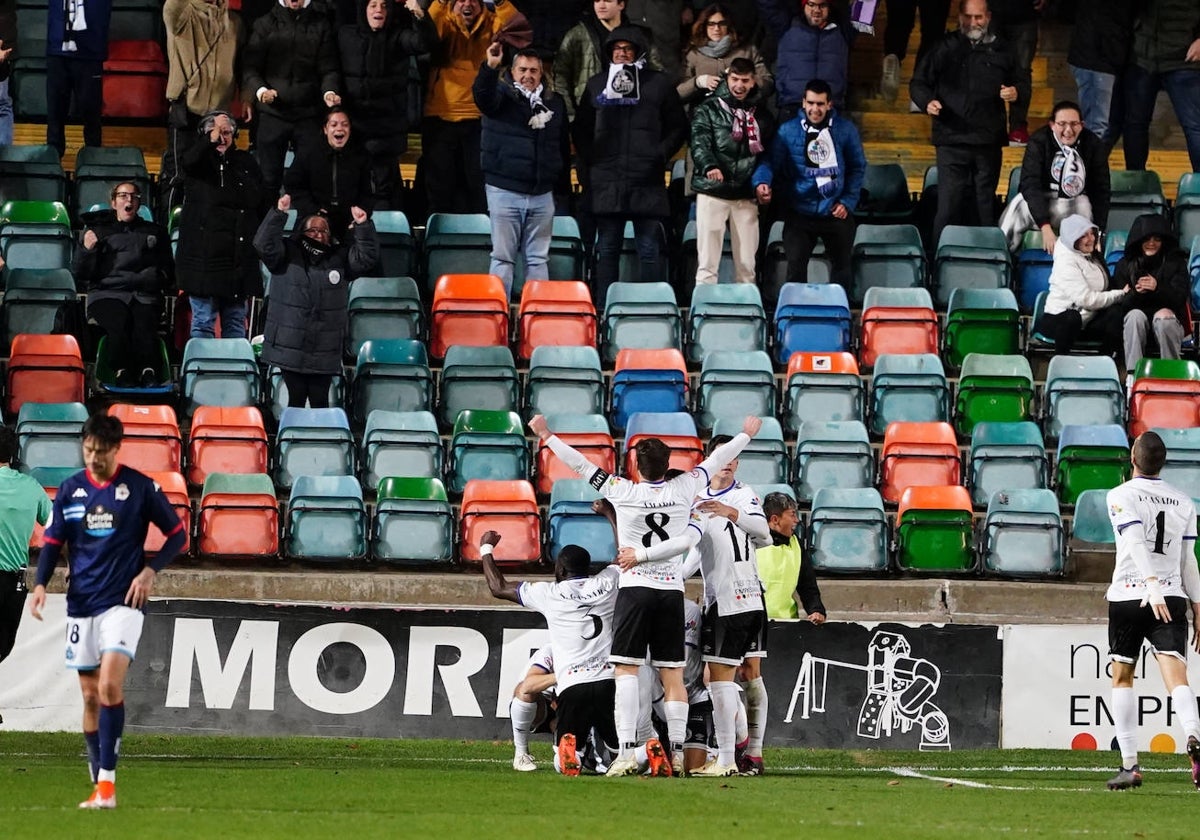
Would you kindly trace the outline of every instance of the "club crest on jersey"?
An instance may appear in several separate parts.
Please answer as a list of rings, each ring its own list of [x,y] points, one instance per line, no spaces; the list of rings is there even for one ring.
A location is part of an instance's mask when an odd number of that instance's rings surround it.
[[[118,501],[124,501],[128,499],[130,494],[127,485],[121,484],[116,487],[114,494],[114,498]]]
[[[1114,503],[1109,505],[1110,515],[1114,516],[1118,515],[1123,512],[1123,509],[1117,504]]]

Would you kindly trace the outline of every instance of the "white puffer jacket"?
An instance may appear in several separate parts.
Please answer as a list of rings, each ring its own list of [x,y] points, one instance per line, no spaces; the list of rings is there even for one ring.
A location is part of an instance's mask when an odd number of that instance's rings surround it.
[[[1063,221],[1060,236],[1055,245],[1053,264],[1045,307],[1046,314],[1058,314],[1072,309],[1079,310],[1084,326],[1100,310],[1118,302],[1126,293],[1122,290],[1107,290],[1109,277],[1105,265],[1098,255],[1089,256],[1075,249],[1074,245],[1094,225],[1083,216],[1075,215]]]

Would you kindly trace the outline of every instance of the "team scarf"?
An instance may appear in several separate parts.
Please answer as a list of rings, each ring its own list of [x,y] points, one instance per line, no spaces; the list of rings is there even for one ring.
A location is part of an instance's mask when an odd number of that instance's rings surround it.
[[[74,37],[71,33],[84,31],[88,30],[84,0],[63,0],[64,20],[64,28],[63,39],[61,48],[63,52],[77,52],[77,47]]]
[[[635,105],[640,101],[640,81],[639,72],[645,67],[645,58],[643,57],[630,64],[610,64],[608,74],[607,83],[596,101],[598,106]]]
[[[875,34],[874,21],[877,10],[878,0],[855,0],[851,6],[850,15],[851,26],[857,31],[867,34]]]
[[[532,111],[532,115],[527,124],[535,130],[542,130],[553,116],[553,111],[545,105],[541,97],[544,90],[544,85],[540,83],[535,90],[530,91],[513,81],[513,86],[518,93],[524,97],[529,104]]]
[[[819,194],[826,198],[836,195],[839,190],[837,180],[840,174],[840,169],[836,146],[831,135],[831,119],[825,127],[817,128],[809,125],[806,119],[801,118],[801,128],[805,132],[806,148],[806,158],[812,165],[805,168],[804,175],[815,179]],[[812,133],[816,133],[816,138],[808,139]]]
[[[764,149],[761,139],[759,127],[755,115],[756,109],[752,107],[748,109],[734,108],[723,98],[719,98],[718,101],[723,110],[732,117],[731,136],[735,143],[739,144],[745,139],[748,143],[749,149],[752,154],[761,154]]]
[[[1081,156],[1075,147],[1063,145],[1055,136],[1055,141],[1059,146],[1061,153],[1061,159],[1057,154],[1052,166],[1051,178],[1057,182],[1059,191],[1062,196],[1068,198],[1075,198],[1084,192],[1086,180],[1086,168]]]

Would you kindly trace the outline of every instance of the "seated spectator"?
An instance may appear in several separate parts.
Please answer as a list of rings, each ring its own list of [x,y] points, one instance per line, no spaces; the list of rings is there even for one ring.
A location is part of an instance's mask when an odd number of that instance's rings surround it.
[[[262,293],[262,281],[253,241],[267,199],[262,174],[251,153],[236,148],[237,127],[227,112],[211,112],[202,119],[200,129],[208,141],[196,144],[180,159],[184,177],[184,199],[179,221],[179,239],[176,254],[176,266],[179,288],[190,296],[192,337],[214,337],[219,316],[222,337],[246,337],[246,299]]]
[[[774,90],[774,80],[758,48],[741,37],[726,6],[715,2],[699,13],[693,28],[678,90],[681,99],[690,109],[715,91],[728,72],[732,61],[741,58],[749,59],[754,66],[755,96],[763,99]]]
[[[788,121],[802,108],[806,86],[810,80],[821,79],[828,83],[832,91],[832,104],[839,109],[844,108],[848,81],[849,49],[855,31],[847,23],[844,9],[839,4],[835,16],[832,4],[838,0],[759,0],[760,11],[768,27],[779,35],[775,81],[781,123]]]
[[[159,355],[157,340],[164,299],[162,294],[172,286],[173,268],[169,236],[162,226],[143,219],[137,214],[142,197],[134,183],[123,182],[113,187],[110,194],[111,210],[96,214],[84,230],[81,247],[75,251],[72,268],[77,283],[87,294],[87,320],[103,331],[109,356],[116,371],[116,385],[148,387],[157,384]]]
[[[1089,219],[1102,229],[1106,227],[1111,197],[1111,189],[1107,150],[1100,138],[1084,126],[1079,106],[1072,102],[1064,101],[1055,105],[1048,124],[1035,131],[1029,139],[1022,161],[1019,194],[1011,198],[999,222],[1007,237],[1011,251],[1020,251],[1024,231],[1040,228],[1045,250],[1053,255],[1057,227],[1068,215],[1079,214]]]
[[[1110,289],[1110,281],[1103,257],[1099,250],[1098,228],[1083,215],[1071,215],[1063,221],[1055,247],[1053,264],[1043,315],[1035,326],[1035,330],[1054,341],[1056,355],[1069,354],[1080,339],[1100,342],[1102,354],[1117,358],[1121,348],[1124,311],[1122,301],[1130,287]]]
[[[342,245],[331,231],[328,221],[320,215],[305,216],[290,237],[283,232],[292,200],[286,193],[266,215],[254,238],[254,246],[271,275],[271,295],[265,323],[262,362],[281,368],[291,407],[328,408],[328,393],[333,377],[341,373],[349,288],[353,279],[374,267],[378,258],[378,242],[375,229],[362,207],[350,207],[353,224],[348,235],[350,245]]]
[[[554,89],[566,98],[569,116],[572,121],[589,80],[607,66],[609,59],[603,48],[610,33],[620,26],[632,26],[625,14],[626,0],[593,0],[591,12],[585,14],[582,21],[567,32],[558,49],[554,63]],[[647,67],[661,71],[662,66],[652,45],[647,60]],[[642,27],[642,43],[653,44],[653,35]]]
[[[406,0],[402,11],[393,0],[368,0],[362,8],[359,22],[339,29],[338,40],[344,85],[343,102],[353,118],[354,130],[365,149],[369,161],[372,199],[362,206],[372,209],[401,209],[399,160],[407,149],[409,99],[408,95],[410,58],[430,51],[436,42],[436,33],[419,0]]]
[[[1183,251],[1166,218],[1157,214],[1146,214],[1136,218],[1131,227],[1123,256],[1114,270],[1113,285],[1130,287],[1131,291],[1125,301],[1124,329],[1125,367],[1131,378],[1142,356],[1147,355],[1147,344],[1151,336],[1161,358],[1181,359],[1181,345],[1191,325],[1188,302],[1190,291],[1187,253]]]
[[[482,116],[482,166],[492,233],[491,274],[499,276],[511,296],[514,265],[518,255],[524,256],[527,279],[549,279],[548,262],[555,210],[554,192],[569,192],[569,130],[563,97],[544,88],[543,62],[533,48],[517,52],[510,72],[501,73],[502,45],[492,43],[473,85],[473,96]]]
[[[344,235],[351,225],[350,207],[370,206],[372,194],[369,163],[366,155],[352,137],[351,122],[345,109],[336,106],[329,111],[322,129],[324,142],[295,156],[293,163],[284,176],[285,187],[299,216],[319,214],[327,218],[335,234]]]

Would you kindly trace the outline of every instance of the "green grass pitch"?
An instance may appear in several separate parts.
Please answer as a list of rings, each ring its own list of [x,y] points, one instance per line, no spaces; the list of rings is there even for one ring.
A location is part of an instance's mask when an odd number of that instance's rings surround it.
[[[997,838],[1020,837],[1189,838],[1197,836],[1200,802],[1182,755],[1144,755],[1145,784],[1140,790],[1111,793],[1103,785],[1117,763],[1116,754],[1056,751],[973,751],[946,753],[767,749],[767,777],[726,779],[562,778],[550,769],[550,744],[541,738],[532,745],[540,770],[522,774],[511,771],[512,746],[503,743],[133,735],[124,739],[118,777],[118,809],[113,812],[83,812],[76,805],[90,793],[80,735],[0,733],[0,838],[255,838],[337,838],[571,837],[704,838],[708,837],[867,838]]]

